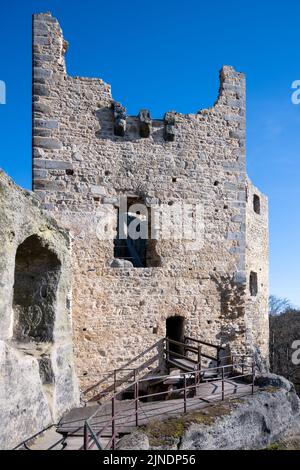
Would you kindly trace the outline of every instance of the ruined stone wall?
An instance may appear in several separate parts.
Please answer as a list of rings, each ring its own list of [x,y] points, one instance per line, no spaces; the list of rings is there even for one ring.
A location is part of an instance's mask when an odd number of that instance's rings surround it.
[[[247,190],[246,223],[246,272],[247,282],[246,333],[248,342],[255,345],[255,351],[257,358],[260,362],[268,357],[269,343],[269,319],[268,308],[269,286],[269,241],[268,218],[268,200],[248,179]],[[257,281],[257,292],[255,292],[255,286],[250,286]]]
[[[58,22],[48,13],[34,16],[33,103],[34,118],[33,141],[34,189],[46,208],[71,231],[73,247],[73,312],[77,367],[85,385],[90,383],[103,372],[126,364],[145,349],[164,337],[167,317],[177,315],[186,317],[186,334],[225,345],[236,351],[252,350],[256,344],[246,342],[246,221],[247,183],[245,165],[245,77],[230,67],[222,67],[219,95],[214,107],[192,114],[167,113],[163,120],[150,120],[147,112],[141,113],[140,117],[126,117],[124,109],[113,101],[109,85],[98,79],[71,77],[67,75],[64,57],[67,47]],[[199,205],[203,208],[203,243],[197,247],[186,240],[158,240],[155,250],[160,260],[159,266],[142,268],[113,267],[115,233],[105,241],[99,236],[105,225],[116,230],[118,199],[123,195],[139,197],[148,205],[181,203]],[[267,336],[265,329],[260,335]]]
[[[0,304],[0,416],[1,427],[0,440],[0,449],[10,449],[23,440],[40,431],[51,423],[57,422],[64,412],[78,404],[78,388],[73,361],[71,313],[71,291],[70,246],[68,234],[57,226],[55,221],[42,212],[38,198],[33,194],[18,188],[1,170],[0,175],[0,283],[1,287]]]

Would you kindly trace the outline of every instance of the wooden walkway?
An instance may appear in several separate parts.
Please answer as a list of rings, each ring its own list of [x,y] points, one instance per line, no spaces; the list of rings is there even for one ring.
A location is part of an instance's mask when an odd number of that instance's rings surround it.
[[[56,432],[51,430],[35,441],[31,448],[32,450],[49,448],[53,443],[61,437],[57,432],[65,434],[72,435],[67,438],[65,450],[70,450],[79,449],[83,443],[83,431],[84,421],[95,414],[90,423],[95,433],[101,432],[100,442],[103,446],[108,442],[111,436],[111,417],[112,413],[110,401],[100,406],[95,405],[74,409],[64,416]],[[146,425],[150,420],[165,419],[169,417],[175,417],[184,413],[184,398],[179,398],[170,400],[146,402],[139,401],[138,412],[138,426]],[[216,402],[220,402],[222,395],[222,380],[215,380],[200,385],[196,396],[187,399],[186,403],[187,407],[187,412],[204,408]],[[123,401],[117,401],[115,412],[116,416],[115,425],[116,432],[121,435],[132,432],[136,427],[135,403],[134,400],[125,400]],[[232,399],[251,394],[252,390],[250,385],[237,381],[232,381],[228,378],[224,384],[225,399],[231,398]],[[54,450],[61,449],[61,443]]]

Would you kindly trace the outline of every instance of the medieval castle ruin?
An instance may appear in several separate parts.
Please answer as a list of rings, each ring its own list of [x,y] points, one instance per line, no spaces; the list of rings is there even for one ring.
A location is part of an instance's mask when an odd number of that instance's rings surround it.
[[[222,346],[227,353],[253,354],[261,370],[268,367],[268,205],[266,197],[247,178],[245,149],[246,119],[245,76],[226,65],[220,71],[220,90],[215,105],[192,115],[168,111],[162,119],[151,119],[151,110],[142,109],[138,116],[128,116],[124,107],[113,99],[110,86],[99,79],[71,77],[66,72],[65,55],[68,47],[58,22],[49,14],[34,15],[33,30],[33,194],[19,189],[2,173],[0,182],[1,238],[1,365],[4,371],[5,407],[11,410],[6,425],[11,427],[15,443],[61,416],[67,409],[78,404],[78,383],[83,390],[109,371],[126,366],[131,367],[138,365],[144,353],[157,345],[156,359],[160,365],[160,341],[166,336],[180,342],[185,335]],[[127,234],[130,225],[146,235],[138,238]],[[161,232],[160,225],[171,214],[166,230]],[[13,444],[2,440],[3,447]],[[195,229],[181,232],[182,227]],[[4,420],[5,411],[1,409],[0,414]]]

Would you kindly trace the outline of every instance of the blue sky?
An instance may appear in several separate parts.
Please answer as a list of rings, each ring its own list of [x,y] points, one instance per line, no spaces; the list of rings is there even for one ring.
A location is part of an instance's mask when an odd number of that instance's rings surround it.
[[[300,307],[299,271],[300,261],[300,217],[299,212],[300,190],[300,107],[291,103],[291,85],[294,80],[300,80],[300,61],[299,34],[300,0],[278,2],[251,0],[213,0],[209,1],[191,0],[153,0],[149,2],[116,0],[112,2],[101,0],[40,0],[12,1],[2,0],[1,5],[0,49],[1,53],[0,80],[5,80],[7,87],[7,105],[0,105],[0,166],[20,185],[31,188],[31,13],[50,11],[58,18],[63,28],[65,37],[70,43],[67,59],[68,74],[100,77],[112,85],[113,96],[124,104],[130,114],[135,114],[143,107],[150,108],[153,117],[161,117],[166,110],[174,109],[182,113],[193,112],[212,105],[217,95],[218,87],[218,72],[223,64],[231,65],[247,74],[247,140],[248,172],[254,183],[268,195],[270,200],[271,293],[287,298]]]

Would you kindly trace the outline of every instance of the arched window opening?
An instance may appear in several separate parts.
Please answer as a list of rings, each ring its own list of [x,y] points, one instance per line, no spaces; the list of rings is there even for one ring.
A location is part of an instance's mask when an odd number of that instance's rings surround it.
[[[17,249],[15,264],[15,276],[13,300],[13,307],[15,316],[14,327],[14,339],[21,342],[52,342],[55,317],[56,301],[58,284],[61,270],[61,264],[57,257],[42,241],[38,236],[34,235],[26,239]]]

